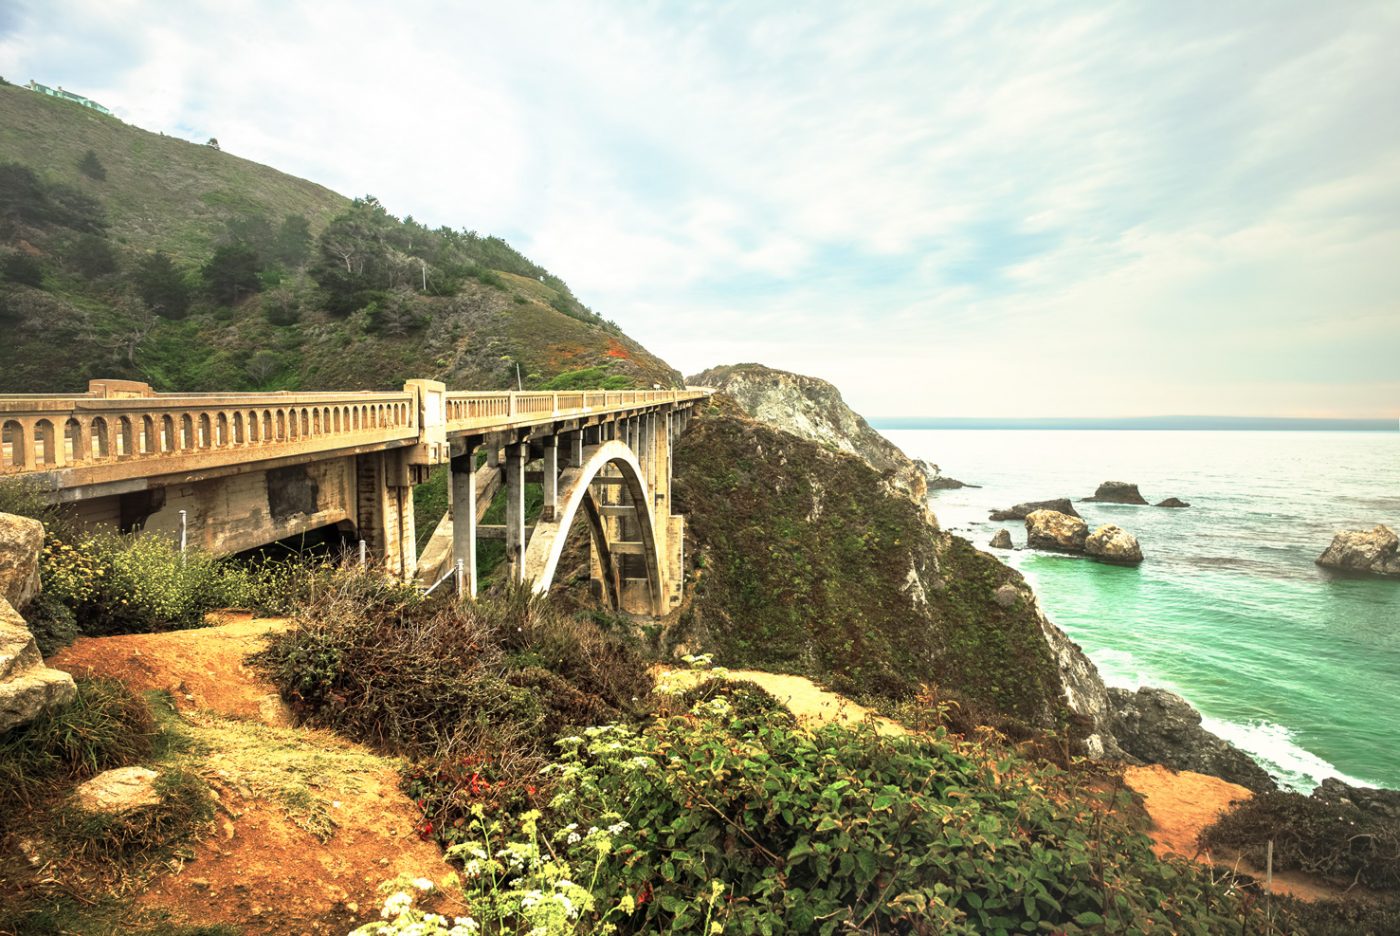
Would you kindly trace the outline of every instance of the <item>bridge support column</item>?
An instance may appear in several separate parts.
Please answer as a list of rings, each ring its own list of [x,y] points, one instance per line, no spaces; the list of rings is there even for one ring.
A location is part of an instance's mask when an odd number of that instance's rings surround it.
[[[525,528],[525,466],[528,455],[528,443],[508,443],[505,450],[505,487],[506,493],[505,520],[506,560],[511,580],[524,581],[524,554],[526,545]]]
[[[452,494],[452,525],[453,561],[462,563],[466,581],[461,586],[463,596],[470,598],[476,598],[478,585],[476,562],[476,524],[477,500],[475,459],[476,447],[475,443],[468,443],[463,454],[452,456],[450,463],[450,486]]]
[[[556,518],[558,499],[559,461],[559,435],[548,435],[542,441],[542,470],[543,504],[540,520],[551,522]]]
[[[412,581],[417,569],[416,534],[408,454],[404,449],[363,454],[356,457],[356,498],[357,526],[360,537],[365,540],[371,555],[381,562],[389,574],[404,581]]]

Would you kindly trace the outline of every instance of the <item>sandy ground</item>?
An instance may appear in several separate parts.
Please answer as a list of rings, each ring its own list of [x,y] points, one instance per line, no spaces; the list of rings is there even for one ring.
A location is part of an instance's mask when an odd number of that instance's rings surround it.
[[[194,858],[176,873],[157,877],[138,901],[192,923],[231,923],[247,934],[297,933],[342,934],[377,916],[382,899],[377,886],[402,874],[441,880],[449,871],[435,843],[418,838],[416,806],[398,788],[397,764],[326,732],[285,727],[285,715],[272,687],[260,681],[243,658],[262,647],[262,636],[285,625],[280,620],[255,620],[243,614],[219,626],[181,632],[83,639],[54,657],[51,664],[78,674],[90,673],[121,679],[135,690],[170,689],[185,719],[179,730],[194,744],[194,766],[215,791],[220,803],[214,832],[196,845]]]
[[[870,719],[880,733],[901,734],[907,732],[903,726],[866,708],[842,696],[819,687],[805,677],[748,670],[725,669],[720,671],[698,670],[663,669],[664,678],[674,686],[685,688],[698,684],[720,672],[732,680],[753,682],[771,694],[801,720],[808,720],[818,724],[838,723],[851,724]]]

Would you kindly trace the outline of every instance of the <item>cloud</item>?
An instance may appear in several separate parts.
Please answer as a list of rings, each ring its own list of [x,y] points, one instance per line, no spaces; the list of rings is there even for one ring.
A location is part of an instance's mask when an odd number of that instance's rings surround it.
[[[1384,3],[1273,6],[1268,17],[1220,3],[1090,9],[1066,1],[1021,5],[541,2],[528,5],[320,3],[166,4],[63,1],[27,4],[0,24],[0,70],[83,89],[142,127],[219,138],[224,148],[356,195],[368,192],[420,220],[500,234],[569,281],[586,302],[685,370],[746,358],[835,378],[858,406],[874,414],[1052,415],[1155,412],[1395,414],[1387,378],[1400,349],[1400,238],[1400,105],[1394,95],[1400,8]]]

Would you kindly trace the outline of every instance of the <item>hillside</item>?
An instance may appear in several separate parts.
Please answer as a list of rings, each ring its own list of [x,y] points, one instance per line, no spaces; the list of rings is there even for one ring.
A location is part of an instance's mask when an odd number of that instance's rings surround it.
[[[618,387],[678,384],[680,375],[581,303],[564,282],[493,236],[424,226],[395,216],[371,197],[351,200],[318,185],[218,150],[145,131],[76,105],[0,84],[0,325],[11,340],[0,392],[80,391],[95,376],[138,378],[170,391],[386,388],[413,377],[435,377],[457,387],[487,388]]]

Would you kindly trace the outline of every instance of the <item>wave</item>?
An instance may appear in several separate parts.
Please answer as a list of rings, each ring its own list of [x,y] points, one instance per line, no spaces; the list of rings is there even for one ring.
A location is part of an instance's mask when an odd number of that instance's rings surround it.
[[[1375,783],[1343,773],[1329,762],[1304,748],[1295,741],[1293,732],[1286,727],[1264,720],[1240,723],[1203,716],[1202,723],[1203,727],[1248,753],[1277,779],[1282,786],[1304,793],[1310,792],[1324,779],[1334,777],[1351,786],[1374,787]]]

